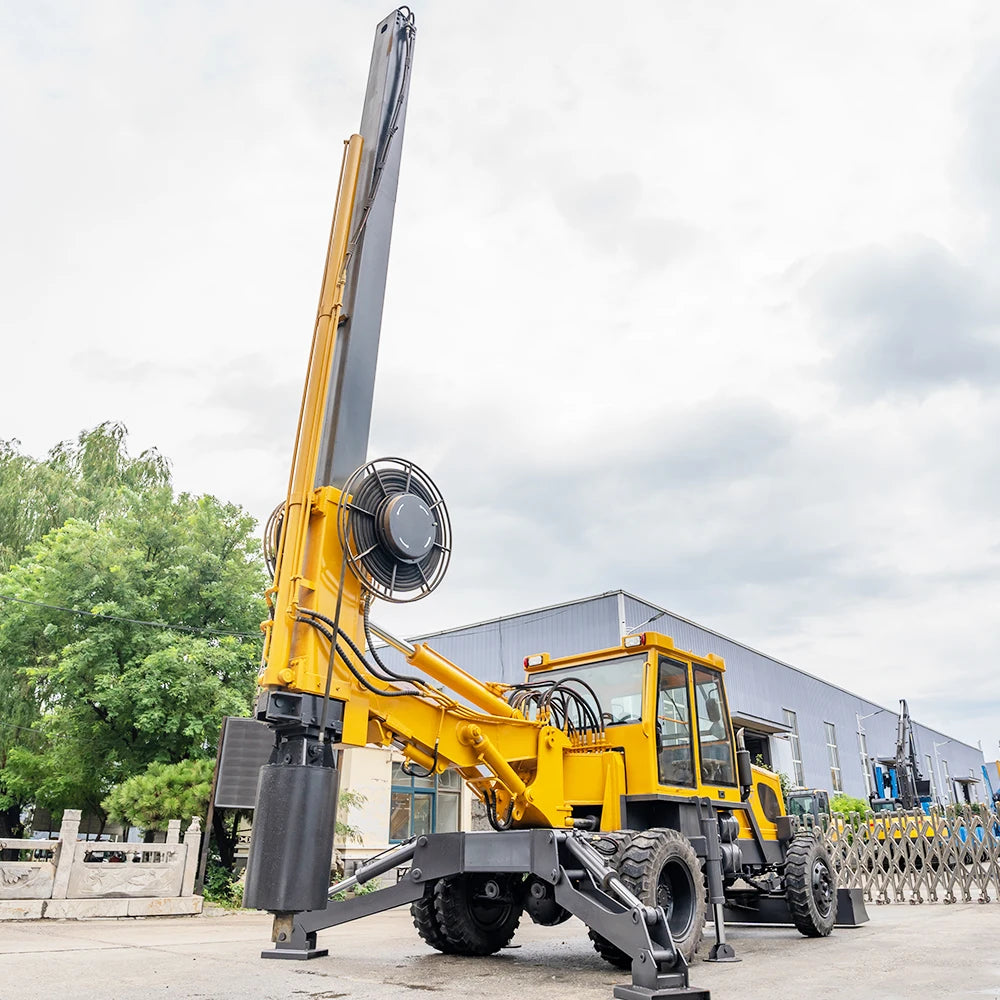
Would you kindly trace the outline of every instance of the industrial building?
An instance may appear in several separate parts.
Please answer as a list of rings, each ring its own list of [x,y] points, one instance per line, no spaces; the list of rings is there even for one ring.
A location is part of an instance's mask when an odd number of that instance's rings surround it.
[[[882,706],[623,591],[613,591],[559,605],[533,610],[420,637],[422,641],[482,680],[512,683],[523,681],[523,657],[542,651],[556,657],[617,645],[625,635],[650,630],[671,636],[678,648],[701,654],[714,653],[724,657],[730,710],[736,726],[743,727],[748,748],[770,768],[787,773],[793,784],[867,799],[872,789],[871,768],[864,761],[895,755],[898,706]],[[347,751],[341,785],[364,792],[368,801],[349,822],[359,827],[364,838],[347,852],[361,856],[418,833],[469,828],[472,798],[452,774],[429,778],[408,777],[390,751],[368,749]],[[922,775],[930,780],[932,798],[941,803],[987,800],[982,781],[983,752],[979,749],[913,720],[912,726]],[[390,650],[382,653],[391,662]]]

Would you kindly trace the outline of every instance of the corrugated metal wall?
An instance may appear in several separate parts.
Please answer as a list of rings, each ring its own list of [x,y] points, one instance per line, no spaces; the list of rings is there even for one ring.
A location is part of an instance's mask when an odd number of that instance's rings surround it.
[[[722,656],[726,664],[726,683],[732,711],[783,722],[783,708],[796,712],[805,782],[808,787],[832,788],[832,783],[824,722],[834,723],[844,793],[861,798],[866,797],[859,742],[857,716],[861,716],[870,757],[895,756],[898,705],[886,708],[636,598],[626,595],[625,604],[627,624],[645,622],[647,628],[672,636],[677,646],[699,654],[714,653]],[[924,778],[929,776],[925,758],[929,756],[934,770],[935,743],[949,742],[937,748],[937,769],[940,773],[933,783],[943,794],[947,787],[942,761],[947,761],[951,777],[981,777],[982,754],[978,749],[914,722],[914,734]],[[975,789],[981,800],[985,797],[980,783]]]
[[[897,705],[885,708],[625,593],[611,592],[591,598],[419,637],[464,669],[485,680],[515,683],[523,679],[523,658],[532,653],[546,652],[556,657],[617,645],[620,640],[620,617],[623,613],[626,632],[657,631],[672,637],[678,647],[701,654],[716,653],[725,659],[727,688],[732,712],[783,722],[783,708],[796,712],[805,782],[808,787],[832,788],[824,722],[834,724],[844,792],[862,799],[865,789],[855,716],[873,715],[862,722],[871,757],[894,755]],[[944,760],[952,777],[981,777],[982,754],[978,749],[914,722],[915,738],[926,778],[926,756],[934,767],[934,743],[945,743],[937,748],[935,787],[945,793]],[[387,662],[400,665],[403,659],[382,653]],[[981,782],[973,789],[980,800],[985,798]]]
[[[568,604],[546,608],[420,637],[418,641],[424,642],[467,671],[484,680],[517,683],[524,680],[523,660],[527,655],[546,652],[555,657],[618,645],[620,638],[617,613],[618,593],[612,593]],[[405,663],[400,656],[392,660],[379,651],[390,665]]]

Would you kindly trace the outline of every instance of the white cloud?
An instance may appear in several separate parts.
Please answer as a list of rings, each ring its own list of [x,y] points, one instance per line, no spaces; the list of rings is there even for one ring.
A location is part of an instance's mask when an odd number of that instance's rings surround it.
[[[980,703],[952,695],[957,677],[975,681],[998,651],[997,428],[989,302],[996,302],[994,116],[1000,13],[985,0],[952,4],[769,3],[578,5],[440,3],[421,5],[376,395],[372,453],[407,454],[430,471],[450,500],[457,547],[450,578],[432,599],[391,613],[401,631],[422,631],[621,586],[886,702],[906,695],[917,718],[993,744],[1000,693],[982,682]],[[0,404],[0,437],[20,437],[34,453],[105,419],[124,419],[135,451],[154,444],[173,460],[178,486],[241,501],[262,518],[283,490],[343,138],[357,127],[373,26],[387,11],[371,2],[144,6],[117,2],[50,6],[10,4],[0,37],[1,127],[11,153],[0,160],[5,388]],[[918,332],[925,347],[908,369],[898,357]]]

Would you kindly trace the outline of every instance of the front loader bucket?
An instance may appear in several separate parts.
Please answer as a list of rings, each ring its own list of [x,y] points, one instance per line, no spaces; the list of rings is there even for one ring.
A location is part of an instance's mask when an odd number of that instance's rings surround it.
[[[740,906],[725,905],[724,918],[726,923],[741,924],[760,924],[793,925],[793,920],[784,896],[745,897]],[[859,926],[869,920],[861,889],[838,888],[837,893],[837,915],[835,925],[841,927]]]
[[[836,926],[858,926],[869,921],[869,916],[866,909],[862,890],[858,888],[837,888],[837,911]]]

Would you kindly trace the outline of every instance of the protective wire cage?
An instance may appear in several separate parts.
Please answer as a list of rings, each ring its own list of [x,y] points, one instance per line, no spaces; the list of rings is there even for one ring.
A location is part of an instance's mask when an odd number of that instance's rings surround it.
[[[338,534],[348,566],[369,593],[389,602],[402,603],[417,600],[431,593],[443,579],[451,556],[451,527],[443,497],[429,476],[411,461],[387,456],[369,462],[354,472],[343,488],[337,514]]]

